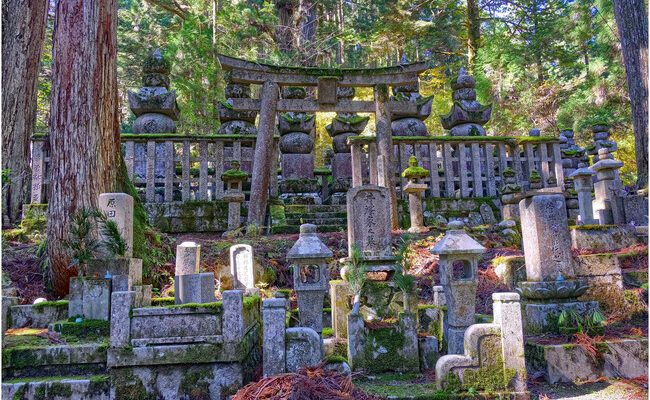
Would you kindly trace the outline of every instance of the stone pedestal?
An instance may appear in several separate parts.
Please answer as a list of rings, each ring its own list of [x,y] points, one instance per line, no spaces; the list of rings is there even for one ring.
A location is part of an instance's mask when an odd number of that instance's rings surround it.
[[[347,316],[351,310],[350,300],[352,295],[350,291],[349,284],[345,281],[330,281],[330,300],[332,316],[332,327],[333,333],[336,338],[347,338]]]
[[[314,154],[283,154],[281,162],[282,175],[283,179],[314,179]]]
[[[79,277],[74,277],[70,279],[70,288],[68,309],[70,317],[81,316],[86,319],[103,320],[109,320],[110,313],[111,291],[111,279],[98,279]]]
[[[210,303],[216,301],[214,285],[214,273],[210,272],[200,273],[200,246],[193,242],[184,242],[177,247],[174,287],[175,304],[200,303]]]
[[[422,205],[422,196],[428,185],[408,182],[404,189],[408,193],[409,201],[409,207],[410,223],[411,225],[407,232],[416,233],[424,233],[430,230],[424,225],[424,221]]]
[[[286,364],[285,341],[285,329],[286,299],[280,298],[268,299],[263,301],[262,312],[263,325],[262,329],[263,333],[263,373],[264,377],[280,374],[285,372]]]
[[[575,189],[578,195],[579,221],[581,224],[588,225],[598,223],[593,217],[594,215],[593,208],[592,196],[593,186],[593,176],[595,173],[584,164],[580,164],[578,169],[573,172],[570,176],[573,180]]]

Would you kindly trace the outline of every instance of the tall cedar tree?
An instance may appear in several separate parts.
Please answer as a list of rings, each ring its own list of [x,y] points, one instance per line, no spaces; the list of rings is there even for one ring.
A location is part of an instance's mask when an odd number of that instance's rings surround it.
[[[53,62],[50,131],[51,161],[51,180],[49,197],[47,238],[50,275],[53,289],[58,296],[68,293],[68,280],[75,272],[69,269],[69,255],[64,245],[68,235],[71,216],[79,209],[96,207],[99,193],[115,191],[120,150],[118,110],[116,57],[117,53],[117,0],[68,0],[57,2],[53,44]]]
[[[627,77],[628,91],[631,105],[635,139],[635,147],[637,170],[637,185],[640,189],[648,185],[648,43],[648,26],[647,13],[643,0],[613,0],[614,11],[621,42],[625,69]]]
[[[2,160],[2,170],[9,170],[9,182],[3,182],[3,207],[3,216],[7,216],[10,222],[16,223],[20,216],[21,207],[25,202],[30,179],[29,152],[29,143],[35,127],[37,104],[37,81],[44,38],[48,6],[48,2],[41,0],[5,0],[2,5],[2,80],[3,84],[2,97],[2,148],[4,156]]]

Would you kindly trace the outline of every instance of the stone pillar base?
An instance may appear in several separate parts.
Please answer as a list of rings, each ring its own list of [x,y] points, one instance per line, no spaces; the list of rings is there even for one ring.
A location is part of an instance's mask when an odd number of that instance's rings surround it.
[[[464,354],[464,334],[467,328],[468,327],[457,327],[449,326],[446,331],[447,339],[447,354]]]
[[[599,309],[599,304],[595,301],[569,301],[558,303],[546,303],[522,302],[523,308],[523,321],[524,331],[526,335],[534,335],[549,332],[557,333],[557,320],[561,312],[565,310],[572,310],[580,315],[584,315],[589,312]]]
[[[175,304],[198,303],[210,303],[216,301],[214,283],[214,273],[208,272],[209,273],[204,273],[184,275],[176,275],[174,287],[175,291]]]

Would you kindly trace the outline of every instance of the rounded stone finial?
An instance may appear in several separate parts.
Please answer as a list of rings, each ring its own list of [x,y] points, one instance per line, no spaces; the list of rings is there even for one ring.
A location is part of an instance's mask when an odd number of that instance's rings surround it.
[[[538,128],[532,128],[529,132],[529,136],[534,137],[539,137],[541,134],[541,130]]]
[[[146,57],[143,63],[143,73],[158,73],[166,75],[170,73],[171,69],[171,65],[170,61],[163,56],[159,48],[156,48],[150,55]]]
[[[447,228],[453,230],[464,230],[464,228],[465,224],[460,220],[453,220],[455,221],[451,221],[447,224]]]
[[[305,234],[315,234],[317,229],[317,226],[313,224],[304,224],[300,225],[300,235]]]

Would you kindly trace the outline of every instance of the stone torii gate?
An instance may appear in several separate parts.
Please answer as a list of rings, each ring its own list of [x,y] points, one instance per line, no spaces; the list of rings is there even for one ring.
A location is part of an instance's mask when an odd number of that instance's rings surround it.
[[[230,82],[262,85],[259,99],[233,98],[232,103],[234,111],[259,111],[258,133],[255,147],[248,218],[249,224],[261,226],[264,221],[270,182],[268,172],[270,168],[273,154],[273,137],[275,129],[277,112],[352,112],[375,113],[376,121],[376,137],[378,156],[385,156],[386,165],[392,165],[393,144],[392,143],[390,114],[394,112],[407,113],[417,113],[417,105],[412,102],[389,101],[388,86],[399,86],[417,84],[421,73],[428,69],[428,64],[424,62],[389,67],[369,69],[331,69],[307,67],[284,67],[257,63],[221,55],[218,57],[223,69],[230,72]],[[374,101],[337,100],[337,86],[346,87],[374,87]],[[285,86],[303,86],[318,87],[317,99],[279,99],[280,88]],[[391,211],[391,218],[393,229],[398,229],[397,202],[394,178],[392,174],[388,174],[386,185],[390,189]]]

